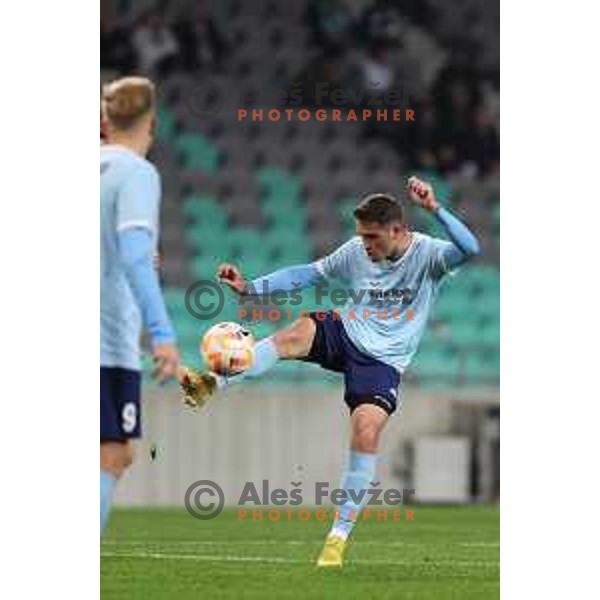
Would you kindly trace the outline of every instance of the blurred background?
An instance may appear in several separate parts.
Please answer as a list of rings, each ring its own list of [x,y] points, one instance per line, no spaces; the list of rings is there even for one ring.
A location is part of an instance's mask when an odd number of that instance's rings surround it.
[[[101,0],[101,81],[128,74],[147,74],[157,83],[160,101],[157,141],[151,155],[163,178],[161,255],[163,284],[186,364],[199,365],[198,341],[213,322],[194,319],[184,306],[185,289],[196,280],[212,278],[217,264],[226,260],[238,264],[249,278],[292,264],[311,261],[329,252],[353,235],[352,209],[363,194],[386,190],[401,197],[406,178],[413,173],[431,181],[441,202],[462,216],[483,240],[484,255],[444,285],[431,322],[403,384],[404,405],[387,428],[380,476],[385,487],[414,487],[420,502],[496,501],[499,494],[499,4],[481,0],[287,0],[166,0]],[[139,445],[138,460],[118,492],[121,504],[182,506],[185,489],[197,479],[212,479],[224,487],[227,502],[235,504],[244,482],[270,478],[273,487],[289,488],[290,482],[338,481],[347,448],[347,420],[340,377],[310,365],[283,361],[264,380],[233,389],[199,414],[186,412],[180,405],[176,389],[145,386],[144,440]],[[415,122],[286,120],[270,121],[265,117],[269,109],[342,109],[383,108],[392,91],[399,103],[389,108],[414,109]],[[414,227],[432,235],[444,235],[430,217],[415,210],[409,214]],[[249,325],[258,339],[287,324],[264,321]],[[237,320],[237,304],[229,299],[216,321]],[[238,119],[238,109],[262,109],[264,120]],[[293,309],[316,309],[314,294],[304,293],[306,303]],[[334,89],[354,98],[339,105]]]

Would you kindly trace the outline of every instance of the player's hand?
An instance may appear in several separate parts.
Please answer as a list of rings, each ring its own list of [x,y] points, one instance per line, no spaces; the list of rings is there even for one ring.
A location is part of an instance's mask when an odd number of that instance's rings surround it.
[[[439,206],[434,194],[432,186],[416,177],[413,176],[408,179],[407,186],[407,194],[411,201],[420,206],[430,211],[435,211]]]
[[[172,344],[166,343],[156,345],[153,349],[153,358],[155,365],[153,374],[161,384],[177,376],[178,372],[180,357],[177,347]]]
[[[226,263],[219,266],[217,270],[217,278],[219,282],[226,284],[236,292],[240,294],[244,291],[246,284],[245,280],[238,268],[231,264]]]

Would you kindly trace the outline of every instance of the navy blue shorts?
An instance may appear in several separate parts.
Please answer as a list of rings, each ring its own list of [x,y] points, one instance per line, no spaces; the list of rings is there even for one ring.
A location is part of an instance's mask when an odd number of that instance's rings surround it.
[[[140,414],[141,386],[141,372],[115,367],[100,367],[100,441],[123,441],[141,436]]]
[[[318,311],[310,314],[316,325],[316,332],[309,354],[303,360],[316,363],[328,370],[343,373],[345,380],[345,394],[344,399],[351,413],[361,404],[373,404],[382,408],[390,415],[396,411],[400,384],[400,373],[394,368],[358,350],[346,333],[341,318],[334,318],[332,311]]]

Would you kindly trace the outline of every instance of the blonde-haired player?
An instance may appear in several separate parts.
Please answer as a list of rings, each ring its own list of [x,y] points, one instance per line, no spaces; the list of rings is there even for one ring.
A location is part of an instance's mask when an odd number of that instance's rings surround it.
[[[152,146],[156,117],[156,92],[152,82],[142,77],[125,77],[112,82],[103,88],[101,132],[105,138],[100,150],[100,249],[101,253],[100,296],[100,511],[101,533],[109,514],[115,483],[132,461],[131,439],[140,437],[140,396],[141,374],[139,339],[143,326],[149,334],[158,378],[164,380],[174,377],[178,368],[179,354],[175,344],[175,336],[166,311],[154,263],[159,231],[160,177],[156,169],[145,157]]]

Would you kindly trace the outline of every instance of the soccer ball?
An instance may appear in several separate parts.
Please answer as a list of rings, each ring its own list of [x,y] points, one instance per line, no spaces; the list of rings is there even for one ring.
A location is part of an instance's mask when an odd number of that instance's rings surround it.
[[[221,375],[233,375],[243,372],[252,365],[254,358],[254,339],[251,332],[234,322],[222,322],[211,327],[203,337],[200,347],[200,351],[205,362],[211,371]]]

